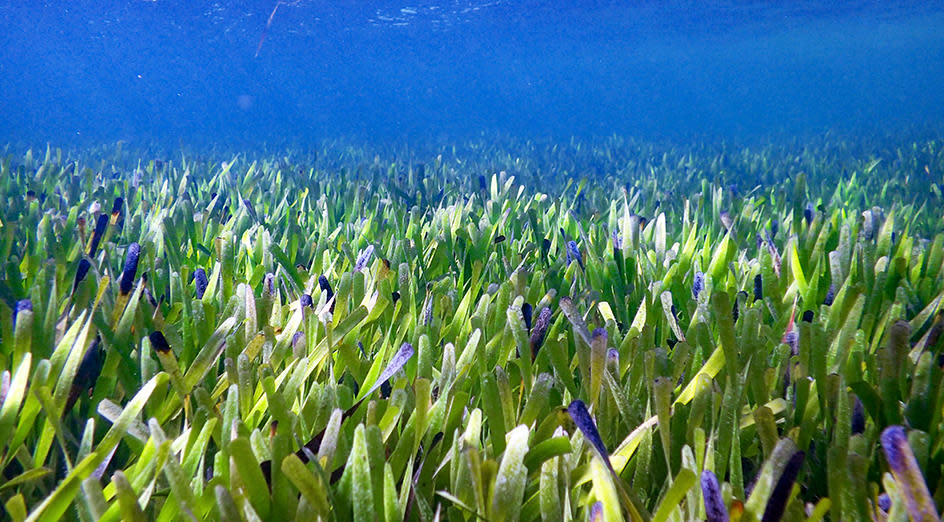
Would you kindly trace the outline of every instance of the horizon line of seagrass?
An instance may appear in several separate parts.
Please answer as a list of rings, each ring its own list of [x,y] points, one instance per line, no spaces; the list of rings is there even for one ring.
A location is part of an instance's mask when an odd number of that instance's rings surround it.
[[[938,520],[944,501],[944,149],[935,140],[895,144],[830,140],[736,148],[722,144],[667,145],[615,137],[589,142],[476,141],[419,152],[396,148],[377,152],[338,140],[314,149],[251,154],[135,152],[120,146],[6,154],[0,164],[0,298],[0,500],[12,520],[280,519],[487,520]]]

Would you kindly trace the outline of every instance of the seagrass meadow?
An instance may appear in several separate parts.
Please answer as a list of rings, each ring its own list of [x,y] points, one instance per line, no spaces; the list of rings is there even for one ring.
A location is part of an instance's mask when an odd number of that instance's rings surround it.
[[[252,153],[129,150],[120,145],[82,149],[4,149],[0,164],[0,369],[0,499],[10,520],[588,520],[938,520],[944,494],[944,141],[847,140],[826,136],[806,141],[745,147],[717,144],[667,145],[620,138],[555,143],[499,139],[429,147],[376,149],[334,140],[314,148]]]

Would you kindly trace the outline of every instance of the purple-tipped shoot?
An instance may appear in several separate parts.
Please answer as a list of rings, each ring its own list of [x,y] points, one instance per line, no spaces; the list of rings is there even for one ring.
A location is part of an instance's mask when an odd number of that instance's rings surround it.
[[[550,325],[552,310],[548,307],[544,307],[538,314],[538,316],[531,331],[530,344],[532,356],[532,360],[537,357],[537,354],[544,342],[546,333]]]
[[[608,340],[608,334],[605,328],[600,327],[595,329],[594,330],[591,335],[591,339],[594,340],[601,338],[604,343]]]
[[[97,336],[88,348],[83,356],[72,383],[66,405],[63,411],[63,416],[72,410],[81,393],[92,391],[101,373],[102,367],[104,363],[104,351],[101,345],[101,338]]]
[[[728,522],[729,518],[728,512],[722,496],[720,485],[715,474],[710,470],[704,470],[701,475],[701,483],[707,522]]]
[[[569,267],[572,262],[576,261],[581,268],[584,269],[584,263],[579,249],[575,241],[568,241],[566,244],[566,265]]]
[[[153,331],[148,335],[150,343],[152,348],[158,352],[163,353],[167,353],[171,352],[171,348],[168,342],[165,337],[161,331]]]
[[[578,399],[571,402],[568,408],[568,413],[578,428],[595,449],[606,465],[609,467],[609,454],[600,436],[595,423],[588,411],[584,402]]]
[[[208,286],[208,280],[206,272],[203,268],[197,268],[194,274],[194,281],[196,292],[196,298],[202,300]]]
[[[737,323],[739,316],[740,311],[739,309],[740,305],[740,301],[747,298],[747,294],[743,291],[739,291],[735,297],[732,308],[732,316],[733,322]]]
[[[697,299],[700,294],[704,289],[705,283],[705,277],[703,272],[697,271],[694,276],[692,288],[692,292],[693,298]]]
[[[891,509],[891,504],[892,504],[890,496],[886,493],[881,493],[878,498],[878,505],[881,510],[886,513]]]
[[[860,434],[865,432],[866,423],[864,406],[860,399],[856,396],[854,399],[853,408],[851,418],[851,434]]]
[[[836,289],[835,284],[830,284],[827,293],[825,297],[824,303],[826,306],[830,306],[834,303]]]
[[[311,295],[309,294],[303,294],[300,298],[300,304],[302,308],[306,308],[313,307],[313,300]]]
[[[525,323],[526,329],[530,332],[532,328],[532,324],[533,310],[532,305],[528,303],[524,303],[521,308],[522,315]]]
[[[374,245],[368,245],[365,249],[360,252],[356,261],[354,268],[355,272],[364,270],[368,265],[371,259],[374,252]]]
[[[119,288],[122,295],[127,295],[132,290],[137,270],[140,253],[140,245],[137,243],[131,243],[128,248],[124,267],[121,275]]]
[[[87,259],[83,258],[79,261],[73,285],[72,291],[75,292],[79,285],[85,278],[88,272],[91,267],[91,263]]]
[[[607,352],[607,365],[613,365],[617,370],[619,367],[619,351],[611,347]]]
[[[904,500],[909,514],[913,520],[939,520],[934,502],[917,461],[908,441],[904,427],[896,425],[886,428],[882,433],[880,439],[887,461]]]
[[[790,457],[771,493],[762,518],[762,522],[778,522],[782,518],[788,503],[795,482],[803,463],[805,456],[804,451],[798,451]]]
[[[118,196],[114,201],[111,213],[117,217],[121,213],[124,201],[122,197]]]
[[[97,218],[95,227],[88,250],[88,256],[93,257],[96,255],[100,242],[104,234],[108,221],[108,217],[101,213]]]
[[[291,343],[293,348],[297,347],[301,343],[306,342],[305,333],[301,331],[296,331],[292,338]]]
[[[17,302],[13,311],[12,318],[12,323],[14,330],[16,325],[17,317],[21,312],[26,311],[32,311],[33,309],[32,303],[30,299],[22,299]]]
[[[326,302],[331,301],[334,296],[334,293],[332,289],[330,284],[327,279],[324,275],[320,275],[318,279],[320,289],[326,294]],[[333,312],[334,310],[334,303],[332,302],[330,306],[330,311]]]
[[[423,310],[421,317],[421,325],[428,326],[432,324],[433,314],[433,299],[432,294],[425,299]]]
[[[402,369],[414,354],[414,347],[409,343],[404,342],[399,350],[391,359],[387,366],[380,375],[377,380],[363,396],[367,397],[399,371]]]

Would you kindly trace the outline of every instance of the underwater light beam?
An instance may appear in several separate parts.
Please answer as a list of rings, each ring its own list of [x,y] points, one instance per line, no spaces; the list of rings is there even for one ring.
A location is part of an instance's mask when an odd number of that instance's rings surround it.
[[[258,58],[261,51],[262,46],[266,38],[269,29],[273,21],[275,15],[278,9],[282,5],[282,1],[278,1],[269,16],[258,43],[256,51],[254,55],[254,59]]]
[[[276,13],[281,5],[298,6],[301,0],[289,1],[283,1],[279,0],[275,5],[268,18],[259,40],[256,51],[254,55],[254,59],[258,58],[269,30],[273,22]]]

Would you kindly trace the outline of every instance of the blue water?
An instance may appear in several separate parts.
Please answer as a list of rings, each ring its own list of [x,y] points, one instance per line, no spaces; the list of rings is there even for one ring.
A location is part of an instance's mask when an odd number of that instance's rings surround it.
[[[374,2],[359,0],[281,2],[266,27],[277,2],[99,1],[1,0],[0,13],[0,143],[95,143],[119,140],[137,143],[258,145],[304,144],[335,137],[392,140],[460,139],[490,134],[552,139],[619,134],[657,138],[717,137],[738,139],[787,134],[894,132],[938,128],[944,119],[944,2],[841,2],[824,9],[825,2],[648,2],[473,0]]]

